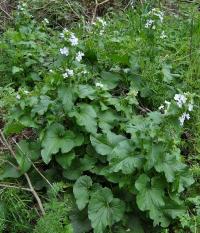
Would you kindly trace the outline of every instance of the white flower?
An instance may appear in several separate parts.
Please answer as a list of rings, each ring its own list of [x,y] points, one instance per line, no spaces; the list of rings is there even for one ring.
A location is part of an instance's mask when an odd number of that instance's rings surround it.
[[[161,40],[162,39],[168,38],[167,37],[164,31],[163,30],[160,36]]]
[[[194,106],[191,102],[189,105],[188,103],[188,111],[191,111],[189,112],[193,111]]]
[[[97,18],[98,22],[100,22],[104,28],[107,24],[106,21],[105,22],[102,18],[98,17]]]
[[[126,73],[126,74],[130,72],[130,69],[129,68],[125,68],[124,70],[123,68],[124,73]]]
[[[161,110],[164,109],[164,105],[162,105],[157,109]]]
[[[66,73],[67,72],[69,76],[73,76],[74,75],[74,71],[70,69],[66,69]]]
[[[53,70],[51,69],[48,71],[51,73],[53,73]]]
[[[146,21],[145,28],[149,28],[153,25],[154,21],[155,20],[150,19]]]
[[[180,125],[183,126],[185,120],[189,120],[190,119],[190,115],[188,113],[184,113],[179,117]]]
[[[61,54],[67,56],[69,55],[69,49],[66,47],[62,48],[61,47],[60,52]]]
[[[44,22],[47,24],[49,24],[49,20],[46,18],[44,18]]]
[[[176,102],[179,108],[180,108],[184,105],[182,104],[185,104],[187,100],[187,97],[185,95],[181,94],[176,94],[174,97],[174,99]]]
[[[29,94],[30,92],[26,90],[24,90],[25,95],[26,94]]]
[[[119,72],[121,71],[121,68],[119,66],[115,66],[111,68],[110,67],[110,71]]]
[[[105,86],[101,83],[96,82],[98,83],[95,84],[96,86],[97,87],[103,88]]]
[[[76,59],[79,63],[81,61],[83,56],[84,56],[84,53],[79,51],[76,55]]]
[[[74,71],[70,69],[66,69],[66,71],[63,75],[63,78],[66,78],[74,75]]]
[[[66,72],[63,74],[63,78],[67,78],[69,76],[67,72]]]
[[[18,93],[16,96],[16,99],[20,100],[21,98],[21,97]]]
[[[60,33],[60,37],[63,38],[65,38],[65,34],[67,34],[69,32],[65,27],[62,33]]]
[[[72,46],[74,46],[78,45],[78,39],[72,32],[70,39],[69,37],[69,41],[70,41]]]

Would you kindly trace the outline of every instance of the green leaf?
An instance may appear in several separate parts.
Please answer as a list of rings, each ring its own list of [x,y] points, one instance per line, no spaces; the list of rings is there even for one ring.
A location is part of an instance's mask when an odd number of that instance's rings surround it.
[[[151,179],[145,174],[141,174],[135,183],[135,186],[138,192],[136,197],[136,201],[138,206],[140,210],[144,211],[148,210],[149,211],[149,215],[152,220],[153,220],[156,225],[162,219],[160,219],[163,215],[164,220],[162,221],[166,220],[162,212],[160,209],[165,206],[164,197],[164,185],[163,180],[157,177]]]
[[[86,131],[90,133],[91,133],[95,134],[97,130],[97,123],[96,119],[97,115],[95,110],[94,107],[88,104],[80,104],[77,109],[69,114],[71,118],[72,117],[75,117],[76,119],[77,124],[81,126],[84,126]]]
[[[77,207],[78,205],[79,210],[83,210],[85,208],[89,201],[89,191],[92,185],[92,179],[88,176],[81,176],[76,182],[74,185],[73,190],[74,195],[76,199]]]
[[[72,162],[75,158],[75,154],[74,151],[73,151],[68,152],[70,153],[60,154],[55,157],[57,162],[58,162],[58,163],[62,168],[67,169],[69,166],[70,168],[70,166]]]
[[[52,102],[49,96],[40,96],[40,99],[38,103],[33,107],[31,112],[35,115],[35,114],[42,115],[47,111],[49,106]]]
[[[7,178],[18,178],[22,175],[16,167],[12,166],[13,165],[6,163],[8,164],[4,164],[4,165],[0,172],[0,180],[3,180]]]
[[[49,163],[52,155],[58,153],[60,149],[62,153],[67,153],[73,149],[74,147],[79,146],[83,143],[84,139],[82,135],[77,134],[76,136],[75,133],[69,130],[65,130],[63,125],[56,123],[49,127],[46,133],[42,142],[42,146],[43,148],[41,153],[42,155],[43,160],[45,163]]]
[[[102,76],[101,83],[104,85],[109,89],[114,89],[118,84],[121,78],[121,76],[120,75],[115,73],[107,72],[105,72],[105,71],[101,73],[101,78]]]
[[[177,159],[178,156],[180,158],[179,154],[174,153],[170,154],[166,153],[161,153],[159,157],[156,164],[155,163],[155,168],[157,172],[164,172],[166,178],[168,182],[173,182],[176,176],[176,173],[178,176],[178,172],[184,170],[185,166],[181,161],[181,159]]]
[[[14,66],[12,68],[12,74],[15,74],[20,72],[23,71],[23,68],[18,67]]]
[[[19,165],[20,169],[23,173],[27,172],[30,168],[32,164],[32,161],[36,161],[40,156],[40,146],[38,143],[34,142],[28,142],[24,140],[23,140],[18,143],[16,155],[16,159]]]
[[[114,149],[111,154],[110,159],[111,159],[110,162],[111,167],[110,171],[113,172],[118,172],[121,170],[123,174],[130,174],[134,172],[138,167],[139,170],[142,166],[144,162],[144,158],[140,155],[135,152],[135,148],[129,140],[125,140],[123,141],[118,143],[118,144]]]
[[[94,100],[96,96],[95,93],[96,91],[95,90],[92,86],[88,85],[80,85],[79,84],[78,89],[77,95],[81,98],[88,98],[92,100]]]
[[[74,231],[74,233],[84,233],[88,232],[92,229],[90,221],[88,218],[87,212],[84,210],[85,211],[81,211],[77,209],[73,209],[70,214],[69,217],[71,221]]]
[[[181,75],[177,74],[173,74],[171,73],[172,67],[172,65],[167,64],[163,64],[162,71],[164,77],[163,80],[167,83],[169,83],[174,80],[173,79],[174,77],[178,77]]]
[[[67,112],[71,111],[74,105],[75,98],[73,89],[69,87],[62,87],[58,89],[58,97],[62,102],[64,111],[67,113]]]
[[[21,122],[15,121],[13,122],[9,122],[5,125],[4,130],[5,135],[6,135],[8,136],[13,134],[22,132],[22,130],[26,127],[20,123]]]
[[[107,226],[111,226],[115,223],[120,221],[122,219],[125,209],[125,204],[121,200],[117,198],[113,198],[113,195],[110,189],[106,188],[101,188],[103,189],[100,189],[94,193],[93,194],[89,203],[88,210],[89,220],[90,218],[92,226],[94,229],[94,233],[103,233]]]
[[[122,135],[117,135],[111,132],[108,132],[106,135],[100,134],[94,137],[95,136],[90,136],[90,140],[93,146],[98,153],[102,155],[106,155],[110,154],[116,145],[123,140],[125,140],[125,137],[121,136]]]

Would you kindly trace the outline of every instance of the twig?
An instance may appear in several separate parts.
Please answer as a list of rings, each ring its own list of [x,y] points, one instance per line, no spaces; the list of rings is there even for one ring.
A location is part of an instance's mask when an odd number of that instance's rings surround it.
[[[19,186],[11,185],[0,183],[0,187],[8,188],[12,188],[19,189],[27,191],[32,192],[32,190],[28,188],[21,187]]]
[[[102,2],[98,3],[98,0],[95,0],[95,8],[94,9],[92,18],[91,23],[93,24],[96,17],[98,7],[110,1],[111,0],[105,0]]]
[[[12,18],[12,17],[8,12],[4,10],[2,6],[0,4],[0,9],[3,13],[4,11],[4,15],[5,13],[11,20]]]
[[[24,173],[24,175],[28,183],[30,189],[33,195],[37,201],[39,207],[42,215],[45,215],[45,212],[41,201],[40,198],[34,188],[29,177],[27,173]],[[14,158],[16,159],[16,157],[15,153],[12,148],[7,141],[1,129],[0,130],[0,135],[5,144],[11,153]]]
[[[27,158],[34,168],[38,173],[46,182],[48,185],[49,183],[49,185],[52,189],[53,187],[52,185],[49,181],[39,170],[31,160],[29,157],[29,155],[25,154],[21,147],[20,146],[16,141],[15,139],[12,139],[17,146],[21,151]]]

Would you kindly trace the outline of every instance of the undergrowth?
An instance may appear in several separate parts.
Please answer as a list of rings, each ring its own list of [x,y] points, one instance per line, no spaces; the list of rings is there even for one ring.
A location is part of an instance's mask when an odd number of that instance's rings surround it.
[[[172,233],[198,233],[200,228],[200,201],[199,190],[200,168],[199,164],[200,140],[199,116],[200,110],[199,90],[200,86],[199,54],[200,16],[196,6],[177,3],[164,4],[160,1],[153,1],[137,5],[132,1],[124,1],[123,8],[120,0],[108,5],[107,13],[103,18],[95,16],[105,14],[106,10],[101,5],[95,13],[93,3],[82,1],[42,1],[21,1],[12,14],[15,20],[9,23],[0,37],[0,88],[1,134],[0,149],[1,157],[0,176],[2,189],[0,194],[1,204],[0,232],[67,233],[105,232],[122,233],[126,232],[141,233],[145,232]]]

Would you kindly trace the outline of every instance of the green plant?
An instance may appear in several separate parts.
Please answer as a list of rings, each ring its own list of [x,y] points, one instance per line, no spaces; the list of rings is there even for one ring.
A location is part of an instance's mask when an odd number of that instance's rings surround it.
[[[11,168],[9,164],[2,172],[1,179],[16,178],[27,172],[34,181],[35,176],[34,163],[38,163],[41,173],[46,174],[50,173],[54,183],[58,179],[70,184],[67,191],[74,194],[78,210],[74,206],[69,210],[66,205],[68,200],[54,200],[46,205],[47,214],[37,223],[35,232],[48,231],[51,222],[53,232],[72,232],[72,228],[75,233],[91,232],[91,227],[95,233],[112,232],[167,232],[168,225],[175,230],[180,228],[172,226],[180,218],[182,226],[188,228],[191,222],[195,222],[197,218],[187,214],[187,207],[188,203],[184,200],[187,195],[187,190],[194,182],[190,169],[188,165],[189,161],[183,152],[184,147],[190,144],[182,138],[187,132],[187,128],[190,124],[189,118],[198,110],[199,97],[194,94],[184,73],[189,67],[189,61],[183,57],[188,57],[188,47],[186,46],[188,38],[187,27],[190,22],[181,25],[179,30],[175,32],[180,20],[171,15],[164,16],[160,9],[152,9],[149,3],[136,10],[130,9],[120,20],[118,15],[113,17],[111,24],[98,17],[94,25],[85,25],[73,31],[66,29],[60,34],[51,31],[44,21],[38,25],[31,17],[25,5],[17,21],[19,28],[29,21],[33,30],[28,33],[28,42],[33,35],[40,40],[41,32],[45,43],[45,59],[28,68],[19,66],[30,49],[20,55],[19,60],[15,64],[16,54],[9,60],[17,79],[17,101],[7,117],[7,124],[4,131],[7,136],[20,132],[20,127],[29,128],[34,132],[34,137],[18,143],[16,151],[16,169]],[[32,71],[40,75],[39,79],[26,79]],[[41,190],[47,188],[47,184],[32,182]],[[37,51],[42,49],[34,47],[32,52],[39,56]],[[21,39],[13,45],[20,47]],[[7,33],[8,38],[13,38],[13,33]],[[194,194],[197,189],[194,185]]]

